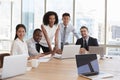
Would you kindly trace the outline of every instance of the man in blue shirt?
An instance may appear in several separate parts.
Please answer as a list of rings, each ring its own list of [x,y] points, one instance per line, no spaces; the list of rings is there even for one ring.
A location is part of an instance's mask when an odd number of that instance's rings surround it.
[[[60,37],[61,37],[60,41],[61,45],[61,49],[63,49],[63,46],[69,44],[68,39],[70,33],[72,32],[77,39],[79,38],[79,37],[76,31],[75,32],[75,28],[72,24],[68,23],[70,22],[70,14],[68,13],[64,13],[62,16],[62,18],[63,22],[59,24],[60,28]]]

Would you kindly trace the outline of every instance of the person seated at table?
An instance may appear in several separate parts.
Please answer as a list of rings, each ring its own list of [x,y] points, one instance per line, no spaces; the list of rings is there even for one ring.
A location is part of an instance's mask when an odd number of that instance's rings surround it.
[[[89,36],[88,32],[89,34],[88,29],[86,26],[82,26],[80,29],[80,31],[82,38],[81,38],[76,41],[76,45],[81,45],[80,52],[79,50],[80,54],[82,54],[87,53],[89,50],[89,46],[99,46],[99,45],[96,38],[94,38],[90,36]]]
[[[28,52],[28,48],[26,42],[25,43],[24,38],[26,31],[26,27],[22,24],[18,24],[16,27],[16,32],[14,40],[12,44],[11,51],[11,55],[26,55],[28,58],[29,59],[37,58],[37,56],[29,57]]]
[[[33,33],[33,37],[27,41],[28,50],[29,56],[36,56],[40,57],[45,55],[45,53],[40,54],[42,53],[40,53],[40,48],[42,48],[40,44],[40,41],[42,37],[42,31],[39,29],[35,29]]]

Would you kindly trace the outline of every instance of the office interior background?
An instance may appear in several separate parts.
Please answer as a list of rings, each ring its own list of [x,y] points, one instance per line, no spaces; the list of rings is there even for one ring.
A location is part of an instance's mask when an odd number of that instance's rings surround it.
[[[66,12],[70,13],[71,17],[71,18],[70,22],[73,24],[76,29],[78,34],[80,35],[80,27],[84,25],[88,27],[90,36],[92,36],[98,39],[99,44],[105,47],[106,53],[107,55],[116,56],[120,56],[120,13],[119,9],[120,5],[119,4],[119,0],[0,0],[0,52],[6,51],[10,52],[11,45],[15,35],[15,28],[17,24],[22,23],[26,26],[27,30],[26,36],[25,38],[26,40],[32,37],[32,33],[35,28],[40,28],[40,26],[42,23],[43,16],[45,12],[50,11],[56,11],[59,17],[59,22],[62,22],[62,15],[65,11]],[[73,34],[70,34],[69,41],[72,45],[73,44],[76,42],[76,38],[73,37]]]

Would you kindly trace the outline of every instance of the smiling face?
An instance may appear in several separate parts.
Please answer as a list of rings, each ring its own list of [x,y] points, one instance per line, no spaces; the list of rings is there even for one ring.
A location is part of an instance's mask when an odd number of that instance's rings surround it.
[[[25,29],[22,27],[20,27],[16,32],[17,35],[20,40],[24,40],[23,39],[25,35]]]
[[[51,28],[54,24],[55,22],[55,15],[50,15],[49,18],[49,24]]]
[[[82,37],[86,39],[88,36],[88,30],[86,28],[82,28],[80,29],[81,35]]]
[[[40,31],[36,31],[33,35],[33,37],[36,42],[40,42],[40,41],[42,37],[42,32]]]
[[[67,26],[70,20],[70,17],[68,16],[63,16],[62,21],[63,19],[63,23],[66,27]]]

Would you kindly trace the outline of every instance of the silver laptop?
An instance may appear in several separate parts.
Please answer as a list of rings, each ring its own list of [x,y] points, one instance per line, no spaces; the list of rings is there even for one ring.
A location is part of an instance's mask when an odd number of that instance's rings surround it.
[[[68,59],[75,58],[75,55],[78,54],[79,54],[80,46],[81,45],[65,45],[63,49],[63,50],[62,54],[55,54],[53,57],[60,59]]]
[[[97,58],[96,54],[85,54],[81,55],[76,55],[76,61],[78,73],[78,75],[82,75],[86,76],[95,75],[99,73],[99,67]]]
[[[4,79],[15,76],[23,74],[26,72],[27,64],[27,56],[25,55],[14,55],[12,56],[6,56],[4,57],[3,66],[0,76],[0,79]]]
[[[97,54],[100,55],[100,58],[103,58],[105,54],[105,48],[102,46],[89,46],[89,53],[93,54]]]

